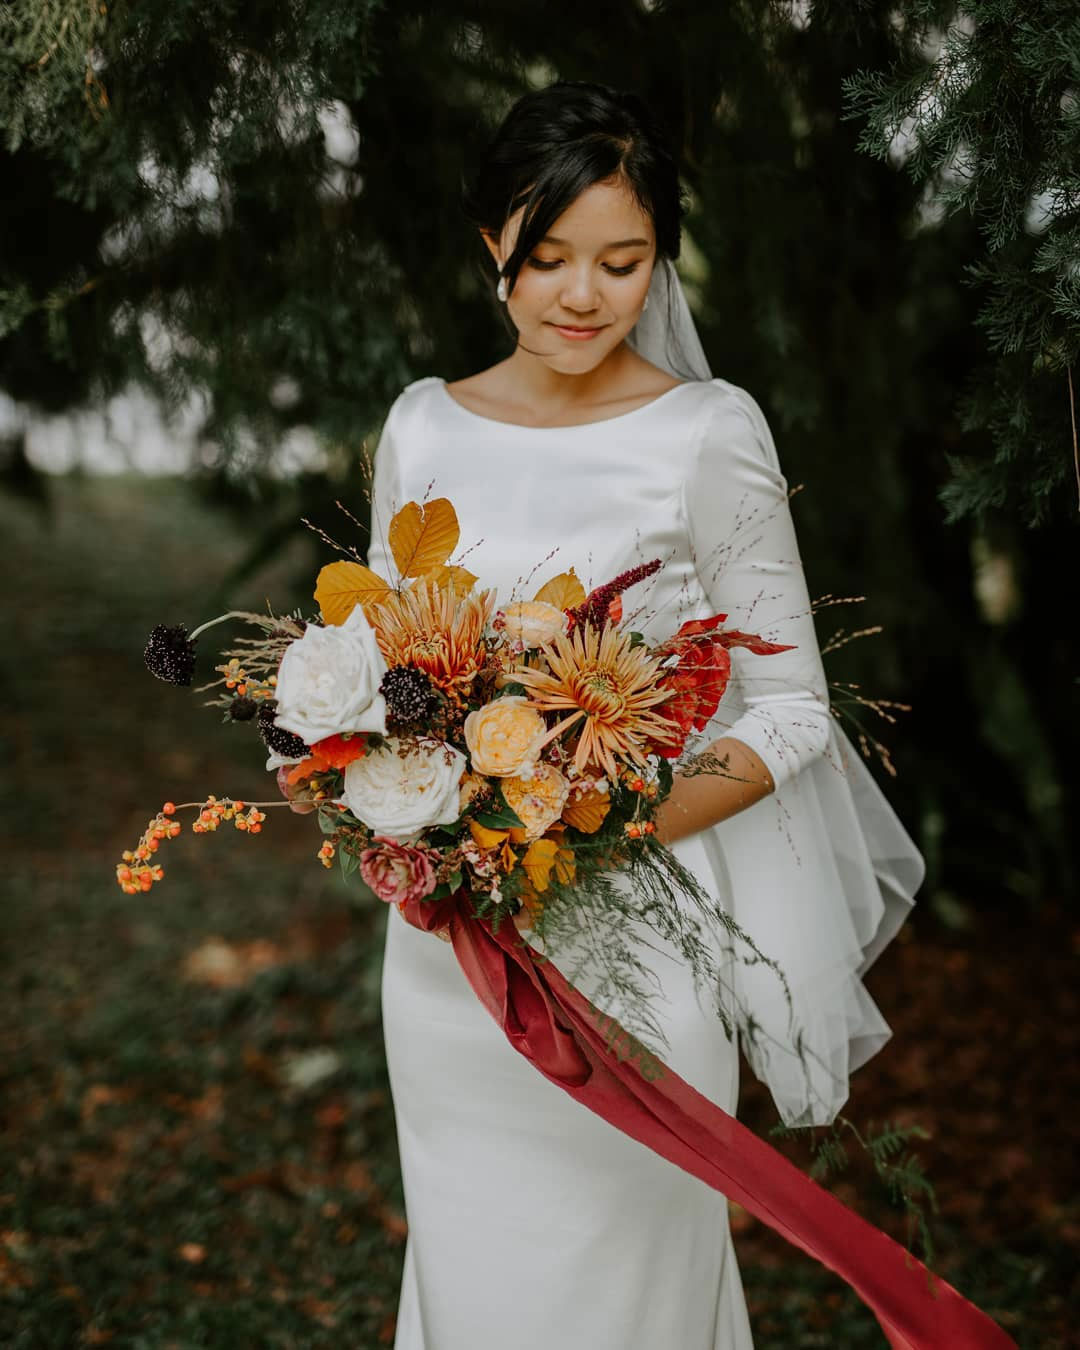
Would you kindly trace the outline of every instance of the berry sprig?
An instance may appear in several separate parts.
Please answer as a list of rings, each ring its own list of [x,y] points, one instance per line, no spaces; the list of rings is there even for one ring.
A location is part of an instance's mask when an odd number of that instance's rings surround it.
[[[178,810],[196,808],[199,814],[190,827],[194,833],[206,833],[216,831],[222,821],[231,821],[238,831],[249,834],[260,834],[266,815],[260,807],[288,806],[288,801],[247,804],[243,801],[209,795],[205,802],[177,804],[168,801],[148,823],[135,849],[124,851],[116,869],[117,882],[126,894],[148,891],[154,883],[164,878],[164,868],[151,860],[163,841],[181,834],[181,823],[173,818]]]
[[[265,680],[261,680],[249,674],[238,658],[232,657],[229,661],[214,667],[224,678],[225,687],[237,698],[248,698],[256,701],[274,699],[276,695],[277,675],[271,675]]]
[[[641,795],[635,810],[635,818],[624,823],[624,830],[627,836],[634,839],[655,833],[656,826],[654,821],[647,818],[643,820],[638,819],[642,802],[655,800],[658,793],[658,785],[654,782],[646,782],[643,776],[631,768],[625,768],[620,775],[624,786],[631,791]]]

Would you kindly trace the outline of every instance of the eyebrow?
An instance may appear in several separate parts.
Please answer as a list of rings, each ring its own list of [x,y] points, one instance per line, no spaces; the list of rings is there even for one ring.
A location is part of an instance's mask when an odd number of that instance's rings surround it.
[[[607,249],[634,246],[648,246],[649,241],[643,238],[632,238],[610,243],[603,247]],[[552,236],[544,236],[539,242],[567,246],[569,241]]]

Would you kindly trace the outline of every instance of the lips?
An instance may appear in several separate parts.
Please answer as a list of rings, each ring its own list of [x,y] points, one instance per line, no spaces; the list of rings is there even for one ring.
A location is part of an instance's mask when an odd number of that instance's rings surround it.
[[[586,340],[603,331],[606,325],[586,328],[551,324],[554,329],[569,340]]]

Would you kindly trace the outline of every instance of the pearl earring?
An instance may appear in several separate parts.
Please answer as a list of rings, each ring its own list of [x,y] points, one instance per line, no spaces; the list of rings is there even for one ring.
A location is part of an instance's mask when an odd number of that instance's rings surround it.
[[[502,264],[498,264],[498,268],[500,275],[500,279],[498,283],[496,293],[499,300],[503,302],[507,300],[508,296],[506,278],[502,274],[503,269]]]
[[[649,302],[649,298],[648,293],[644,300],[642,308],[642,313],[648,308]]]

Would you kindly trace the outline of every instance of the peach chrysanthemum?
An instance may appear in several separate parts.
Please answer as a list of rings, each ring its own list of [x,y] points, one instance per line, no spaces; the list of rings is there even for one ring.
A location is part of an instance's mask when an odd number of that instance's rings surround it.
[[[369,614],[379,648],[388,666],[411,665],[427,673],[433,684],[461,705],[469,686],[483,665],[486,653],[483,636],[495,604],[496,592],[492,589],[462,596],[427,577],[420,577],[410,588],[394,592],[371,607]]]
[[[669,691],[657,688],[659,660],[650,656],[643,645],[631,646],[631,636],[608,623],[599,631],[590,623],[576,629],[571,637],[560,635],[542,648],[551,672],[521,668],[513,677],[525,687],[529,698],[543,711],[574,710],[552,728],[552,735],[576,722],[581,722],[574,763],[581,774],[592,764],[613,777],[617,774],[616,756],[643,766],[648,762],[644,744],[649,740],[666,740],[678,734],[678,724],[651,709],[670,696]]]

